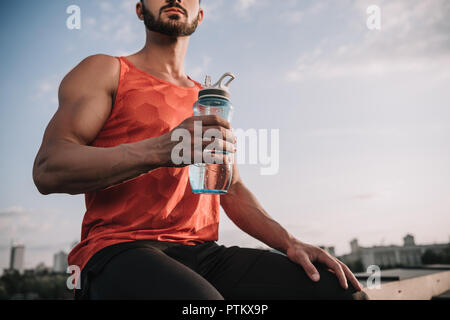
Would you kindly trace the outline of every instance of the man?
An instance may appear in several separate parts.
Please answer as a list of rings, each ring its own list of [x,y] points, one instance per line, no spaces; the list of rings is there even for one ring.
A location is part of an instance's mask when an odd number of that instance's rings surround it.
[[[241,179],[235,160],[233,164],[233,177],[227,195],[193,195],[188,179],[187,165],[176,166],[171,159],[171,151],[178,142],[171,139],[172,131],[183,128],[193,132],[194,121],[202,121],[203,131],[213,128],[223,133],[222,139],[215,139],[223,149],[234,155],[236,141],[229,123],[219,116],[193,117],[192,107],[202,86],[184,73],[184,61],[190,36],[205,17],[199,0],[144,0],[136,4],[137,17],[146,25],[146,44],[142,50],[128,57],[92,56],[84,60],[63,79],[59,92],[60,106],[46,129],[41,147],[35,159],[33,177],[38,190],[43,194],[58,193],[85,194],[87,209],[83,220],[81,241],[69,254],[69,264],[79,266],[82,270],[77,298],[100,299],[297,299],[307,298],[355,299],[358,295],[364,297],[360,285],[347,266],[323,250],[298,240],[270,217]],[[286,255],[256,249],[219,246],[217,242],[220,205],[238,228]],[[192,138],[193,159],[196,151]],[[234,160],[223,156],[225,162]]]

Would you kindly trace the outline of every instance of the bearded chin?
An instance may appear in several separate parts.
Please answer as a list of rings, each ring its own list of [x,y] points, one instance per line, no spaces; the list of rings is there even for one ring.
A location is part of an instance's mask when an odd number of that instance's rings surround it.
[[[175,20],[176,19],[170,17],[168,22],[164,22],[160,19],[156,20],[152,13],[145,8],[144,9],[144,22],[147,29],[151,31],[163,34],[169,36],[173,37],[190,36],[195,32],[198,25],[198,17],[191,23],[182,23],[179,19]]]

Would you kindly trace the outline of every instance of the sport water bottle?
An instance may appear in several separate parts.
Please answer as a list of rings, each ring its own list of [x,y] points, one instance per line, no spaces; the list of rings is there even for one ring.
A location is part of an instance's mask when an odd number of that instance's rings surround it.
[[[232,118],[233,108],[230,100],[229,85],[236,77],[230,73],[225,73],[215,85],[211,85],[211,76],[206,76],[205,84],[204,88],[199,91],[199,99],[194,104],[194,116],[211,115],[218,115],[230,122]],[[195,163],[189,166],[189,177],[190,183],[193,193],[198,194],[226,194],[232,179],[232,163],[228,164],[223,164]],[[231,79],[224,85],[221,83],[228,77]],[[225,154],[229,154],[225,151],[221,151]]]

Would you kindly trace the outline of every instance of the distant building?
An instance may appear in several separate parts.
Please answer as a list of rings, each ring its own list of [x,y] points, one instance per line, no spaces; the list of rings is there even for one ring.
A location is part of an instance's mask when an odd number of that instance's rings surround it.
[[[53,271],[59,273],[65,273],[67,269],[68,265],[67,259],[68,257],[67,253],[66,253],[63,251],[59,251],[58,253],[54,254],[54,260],[53,267]]]
[[[404,246],[406,247],[411,246],[416,246],[415,243],[414,236],[413,236],[409,234],[408,234],[403,238],[404,242]]]
[[[360,247],[357,239],[353,239],[350,243],[352,253],[339,257],[345,263],[353,263],[359,260],[362,262],[364,269],[371,265],[376,265],[384,267],[392,267],[401,265],[405,267],[422,266],[422,256],[428,249],[438,253],[448,247],[450,243],[446,244],[418,245],[415,244],[414,236],[408,234],[403,238],[404,246],[398,246],[394,245],[388,246]]]
[[[10,256],[10,263],[9,270],[12,271],[17,271],[21,274],[23,274],[24,270],[24,256],[25,246],[21,244],[17,244],[19,245],[11,245]]]
[[[326,249],[330,255],[335,256],[336,256],[335,251],[335,247],[333,246],[331,247],[327,247]]]
[[[318,246],[322,249],[328,252],[330,255],[335,256],[336,256],[335,253],[335,247],[333,246],[328,247],[326,246]]]
[[[40,263],[35,267],[34,271],[37,273],[41,273],[51,271],[49,267],[48,267],[42,262]]]

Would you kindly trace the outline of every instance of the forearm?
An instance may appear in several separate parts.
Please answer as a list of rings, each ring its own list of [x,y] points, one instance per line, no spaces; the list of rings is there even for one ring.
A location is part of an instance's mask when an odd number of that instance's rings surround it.
[[[159,157],[159,153],[157,138],[155,138],[109,148],[101,148],[81,145],[66,141],[61,141],[52,145],[43,155],[37,157],[33,174],[35,182],[41,192],[45,194],[60,193],[79,194],[107,188],[137,177],[160,167],[162,163]]]
[[[233,186],[232,192],[221,196],[221,204],[228,217],[242,230],[250,235],[266,244],[270,247],[285,253],[287,249],[296,239],[290,234],[266,212],[256,198],[244,184],[240,183]]]

